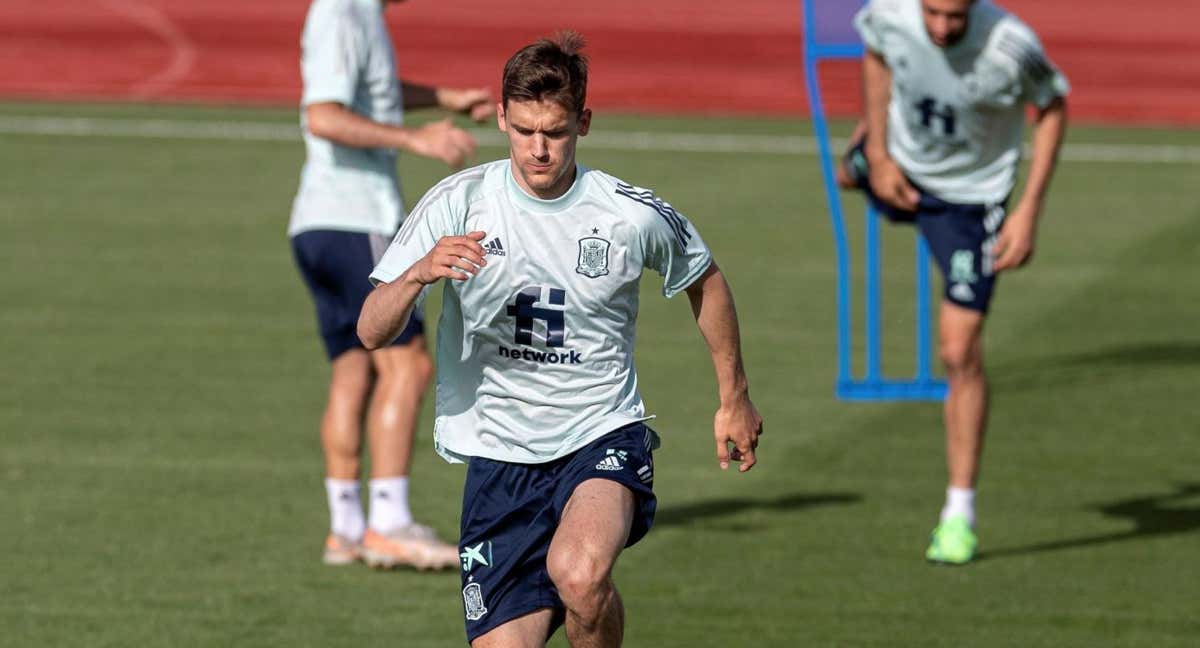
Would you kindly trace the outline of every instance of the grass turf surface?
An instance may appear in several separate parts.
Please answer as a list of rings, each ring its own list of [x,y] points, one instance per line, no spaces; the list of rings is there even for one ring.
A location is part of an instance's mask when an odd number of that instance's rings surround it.
[[[629,646],[960,645],[1190,645],[1199,635],[1200,478],[1196,473],[1200,412],[1193,398],[1200,381],[1200,209],[1198,164],[1071,163],[1059,168],[1031,268],[1002,278],[986,336],[994,406],[979,499],[982,560],[964,569],[932,568],[921,557],[945,487],[939,408],[936,404],[843,404],[832,398],[835,352],[833,247],[814,156],[591,151],[583,140],[580,161],[656,190],[695,222],[729,277],[737,298],[753,396],[767,423],[760,466],[745,476],[717,471],[710,437],[715,392],[709,361],[685,300],[662,300],[653,276],[644,283],[638,358],[643,394],[665,440],[655,470],[661,510],[653,533],[622,557],[615,574],[627,606]],[[385,643],[409,646],[463,645],[458,575],[324,568],[317,558],[327,522],[316,428],[327,374],[308,297],[291,261],[284,229],[303,154],[300,143],[1,135],[0,352],[6,363],[0,399],[0,556],[0,646],[343,646]],[[911,370],[911,231],[886,227],[885,330],[886,366],[893,374]],[[418,517],[454,537],[464,470],[445,465],[432,453],[428,406],[414,466],[413,505]],[[295,111],[7,104],[0,113],[291,123]],[[601,115],[596,129],[808,135],[800,121],[682,120]],[[1071,141],[1200,145],[1200,131],[1075,129]],[[437,164],[407,156],[400,165],[410,204],[445,172]],[[480,159],[501,158],[505,151],[489,147]]]

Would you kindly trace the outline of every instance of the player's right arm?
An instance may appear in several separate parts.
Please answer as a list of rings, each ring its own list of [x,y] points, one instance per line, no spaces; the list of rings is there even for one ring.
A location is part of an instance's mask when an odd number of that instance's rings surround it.
[[[474,275],[486,262],[483,248],[479,243],[485,236],[484,232],[474,231],[462,236],[445,236],[439,239],[432,249],[393,281],[379,283],[365,301],[357,325],[357,335],[369,351],[389,345],[404,328],[422,289],[444,278],[465,279]]]
[[[740,462],[739,472],[749,471],[757,462],[756,453],[764,422],[749,396],[748,380],[745,373],[741,352],[740,333],[732,292],[714,261],[704,273],[685,289],[699,329],[709,349],[716,376],[720,406],[714,416],[714,432],[718,462],[721,469],[726,470],[732,461]]]
[[[440,160],[455,168],[460,167],[475,151],[475,140],[466,132],[455,127],[447,120],[416,127],[387,124],[374,121],[349,109],[359,91],[363,72],[368,64],[372,47],[372,37],[352,12],[337,12],[321,17],[322,22],[305,31],[301,68],[304,85],[302,101],[307,129],[313,135],[347,147],[397,149]]]
[[[476,149],[476,141],[469,133],[455,126],[447,119],[429,123],[418,127],[400,126],[379,123],[355,113],[338,102],[322,102],[305,105],[306,122],[309,132],[316,136],[345,146],[357,148],[392,148],[439,160],[454,168],[460,168],[466,160],[474,156]]]
[[[874,50],[868,49],[864,55],[862,72],[867,129],[865,152],[869,167],[869,179],[872,191],[880,200],[899,209],[911,211],[916,209],[919,198],[919,194],[906,178],[900,168],[889,155],[887,148],[887,126],[889,105],[891,98],[892,73],[883,56]]]
[[[698,328],[709,350],[715,373],[720,405],[714,417],[714,433],[718,463],[722,470],[728,469],[731,461],[740,462],[739,472],[746,472],[756,464],[758,439],[762,432],[762,419],[749,396],[748,382],[742,359],[740,330],[732,293],[706,244],[688,220],[668,203],[658,198],[649,190],[629,185],[617,185],[616,195],[644,206],[634,213],[645,222],[641,228],[643,264],[664,276],[663,295],[669,298],[681,292],[687,293]]]

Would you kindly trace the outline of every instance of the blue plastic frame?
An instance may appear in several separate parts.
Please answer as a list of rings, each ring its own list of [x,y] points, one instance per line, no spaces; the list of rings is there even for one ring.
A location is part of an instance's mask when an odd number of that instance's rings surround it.
[[[933,375],[931,363],[931,318],[929,300],[929,251],[922,237],[916,235],[916,372],[912,379],[885,378],[881,371],[880,269],[879,217],[869,206],[866,212],[865,243],[866,280],[864,289],[865,303],[866,364],[864,377],[856,378],[852,372],[850,262],[842,205],[836,181],[827,120],[821,95],[817,66],[821,60],[861,59],[865,51],[861,43],[819,43],[816,35],[815,0],[802,0],[805,81],[835,241],[837,272],[838,365],[835,393],[839,399],[852,401],[944,400],[947,389],[945,382]]]

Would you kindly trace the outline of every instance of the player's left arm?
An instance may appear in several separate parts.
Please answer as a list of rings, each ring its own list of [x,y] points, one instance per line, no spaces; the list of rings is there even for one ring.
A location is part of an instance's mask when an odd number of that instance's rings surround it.
[[[1044,107],[1038,109],[1033,133],[1029,175],[1022,195],[1016,207],[1006,220],[998,235],[994,252],[996,259],[993,266],[995,272],[1018,268],[1027,263],[1033,256],[1037,225],[1057,162],[1067,124],[1066,98],[1059,96]]]
[[[717,378],[720,406],[714,417],[714,429],[719,465],[723,470],[728,468],[730,460],[741,462],[738,472],[747,472],[757,463],[756,450],[762,430],[762,419],[749,397],[748,382],[744,369],[740,344],[740,332],[732,292],[714,261],[703,274],[686,288],[697,324],[708,346]]]
[[[429,107],[437,107],[468,116],[476,122],[482,122],[495,114],[495,103],[488,88],[454,88],[424,85],[401,79],[401,83],[405,109],[415,109]]]

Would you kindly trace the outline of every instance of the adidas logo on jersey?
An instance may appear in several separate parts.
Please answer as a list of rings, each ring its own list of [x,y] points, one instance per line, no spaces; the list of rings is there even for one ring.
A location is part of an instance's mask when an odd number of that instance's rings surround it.
[[[484,245],[484,256],[505,256],[506,254],[505,250],[498,236]]]
[[[622,470],[623,467],[619,459],[615,456],[606,456],[600,463],[596,464],[595,469],[600,470],[613,471]]]

